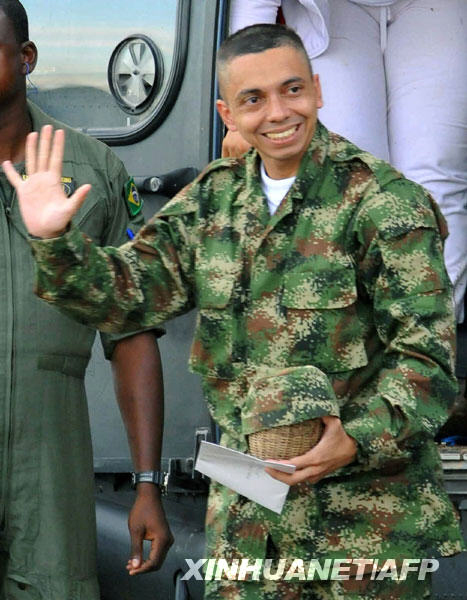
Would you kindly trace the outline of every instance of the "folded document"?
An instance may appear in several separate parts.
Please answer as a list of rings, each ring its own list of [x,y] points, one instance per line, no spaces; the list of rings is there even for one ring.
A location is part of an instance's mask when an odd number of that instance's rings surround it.
[[[195,465],[195,469],[214,480],[275,512],[280,514],[286,499],[289,489],[288,485],[273,478],[264,471],[265,467],[270,467],[288,473],[292,473],[296,470],[294,465],[277,463],[272,461],[265,461],[247,454],[208,442],[202,440]]]

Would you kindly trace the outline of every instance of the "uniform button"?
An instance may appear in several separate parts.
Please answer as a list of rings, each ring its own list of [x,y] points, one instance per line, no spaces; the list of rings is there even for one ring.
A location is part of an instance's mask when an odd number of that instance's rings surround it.
[[[23,591],[27,589],[27,584],[26,584],[22,582],[18,582],[18,584],[17,584],[19,589]]]
[[[235,407],[233,412],[234,414],[234,416],[239,417],[241,415],[241,411],[240,407]]]

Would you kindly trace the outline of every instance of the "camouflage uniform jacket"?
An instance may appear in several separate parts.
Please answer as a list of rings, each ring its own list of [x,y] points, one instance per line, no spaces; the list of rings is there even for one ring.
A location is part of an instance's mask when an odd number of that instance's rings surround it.
[[[119,248],[98,249],[74,228],[58,239],[31,242],[38,264],[38,294],[73,317],[110,332],[152,326],[197,306],[199,313],[190,362],[191,369],[202,376],[205,394],[213,417],[223,430],[222,444],[245,451],[248,433],[325,414],[339,415],[347,432],[359,442],[358,460],[314,485],[306,483],[292,487],[281,517],[213,483],[207,519],[208,555],[264,557],[268,537],[282,557],[416,557],[451,554],[460,550],[462,543],[454,510],[444,490],[440,463],[432,437],[445,420],[457,388],[453,372],[453,322],[451,292],[442,257],[442,233],[445,223],[425,190],[382,162],[319,125],[301,164],[296,180],[274,215],[270,216],[260,183],[257,151],[251,151],[243,158],[214,161],[196,180],[173,199],[140,232],[134,241]]]

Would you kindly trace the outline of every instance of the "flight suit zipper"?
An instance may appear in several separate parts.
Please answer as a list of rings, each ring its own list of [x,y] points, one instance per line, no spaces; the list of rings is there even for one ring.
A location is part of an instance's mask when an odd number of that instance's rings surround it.
[[[2,224],[4,242],[3,253],[6,277],[4,282],[5,298],[3,309],[5,316],[5,356],[0,358],[5,360],[5,387],[2,391],[5,400],[3,408],[3,436],[1,468],[0,491],[0,523],[7,532],[7,511],[9,482],[11,449],[12,415],[11,405],[13,372],[13,347],[14,319],[12,261],[10,242],[10,231],[9,218],[11,211],[11,206],[4,206],[2,201],[1,208],[3,213]]]

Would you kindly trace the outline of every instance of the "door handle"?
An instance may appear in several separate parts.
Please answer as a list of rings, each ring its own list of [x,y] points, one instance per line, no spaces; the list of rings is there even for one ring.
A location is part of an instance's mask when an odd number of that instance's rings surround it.
[[[171,171],[167,173],[159,175],[143,176],[133,177],[139,192],[153,193],[157,193],[171,198],[195,178],[200,171],[194,167],[186,167]]]

